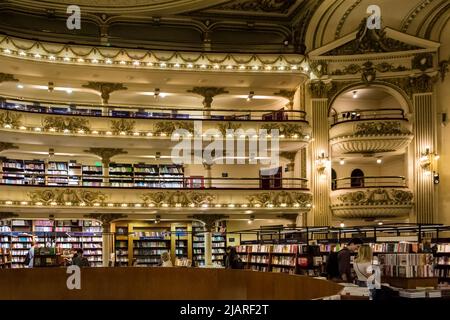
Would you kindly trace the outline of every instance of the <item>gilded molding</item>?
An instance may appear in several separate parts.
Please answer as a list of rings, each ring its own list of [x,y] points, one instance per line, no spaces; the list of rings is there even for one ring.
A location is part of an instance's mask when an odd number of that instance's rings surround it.
[[[135,123],[137,123],[133,120],[122,119],[118,120],[112,120],[111,123],[111,128],[113,133],[115,134],[119,134],[123,132],[129,134],[133,133],[135,127]]]
[[[398,204],[396,205],[412,204],[413,196],[412,191],[406,191],[395,189],[372,189],[374,190],[369,190],[352,192],[346,193],[339,196],[336,198],[344,204],[359,205],[357,206],[366,205],[371,205]]]
[[[286,90],[282,89],[284,90],[279,90],[279,91],[274,93],[274,95],[286,98],[289,100],[289,104],[292,108],[294,102],[294,98],[296,91],[297,90]]]
[[[331,56],[353,55],[369,53],[380,53],[404,51],[422,49],[387,37],[385,31],[381,30],[367,28],[367,18],[363,18],[360,24],[356,37],[354,40],[328,52],[324,55]]]
[[[0,73],[0,83],[5,82],[18,82],[19,80],[13,77],[15,76],[11,74],[1,73]]]
[[[236,0],[231,3],[219,6],[217,9],[223,10],[246,11],[250,11],[268,13],[277,13],[284,14],[288,13],[291,7],[296,4],[296,0]]]
[[[219,123],[218,126],[219,131],[221,132],[223,136],[226,136],[226,131],[229,130],[235,131],[241,128],[243,126],[239,123],[233,122],[229,122],[225,123]]]
[[[224,220],[228,216],[221,214],[197,214],[192,216],[193,219],[201,221],[205,224],[205,227],[206,231],[214,231],[216,221]]]
[[[431,53],[422,53],[414,56],[412,60],[412,68],[414,69],[418,69],[424,72],[428,69],[433,68],[433,54]]]
[[[333,91],[334,83],[330,82],[316,81],[311,81],[308,86],[310,91],[312,99],[323,99],[328,98],[329,93],[332,89]]]
[[[21,126],[21,121],[22,115],[18,113],[7,111],[1,111],[0,114],[0,126],[5,127],[5,126],[9,126],[12,128],[17,128]]]
[[[389,72],[400,72],[409,70],[409,69],[403,66],[398,66],[396,67],[390,63],[384,62],[375,65],[374,66],[372,62],[368,61],[361,66],[357,64],[351,64],[347,66],[343,69],[337,69],[335,70],[330,74],[335,75],[341,75],[356,74],[356,73],[364,71],[366,69],[373,68],[382,73]]]
[[[324,75],[327,75],[328,73],[328,64],[327,62],[323,60],[318,60],[320,61],[314,61],[310,63],[310,66],[313,73],[319,78],[320,78]]]
[[[411,133],[409,130],[405,129],[399,121],[375,121],[371,122],[367,122],[357,123],[356,125],[354,134],[363,136],[372,135],[410,135]]]
[[[175,206],[178,204],[184,207],[191,205],[199,206],[203,204],[211,204],[216,198],[216,196],[207,192],[191,191],[184,192],[180,191],[176,191],[174,192],[155,192],[143,194],[141,197],[146,204],[151,204],[157,207],[161,207],[165,204],[171,206]]]
[[[160,121],[156,123],[155,124],[154,126],[155,130],[155,134],[157,135],[161,135],[159,134],[163,133],[167,135],[171,135],[177,128],[174,121]]]
[[[93,191],[77,189],[47,189],[45,190],[38,190],[30,192],[27,194],[29,198],[32,202],[41,202],[42,204],[47,206],[53,203],[56,203],[56,205],[64,205],[69,202],[72,204],[77,205],[83,203],[91,207],[95,203],[101,203],[105,202],[108,197],[103,192],[97,191]]]
[[[54,129],[61,131],[68,130],[72,132],[76,132],[81,130],[87,133],[91,131],[89,122],[87,119],[76,117],[65,117],[49,116],[44,118],[43,122],[43,126],[45,130]]]
[[[127,88],[121,83],[96,82],[89,82],[86,84],[82,85],[82,87],[92,89],[97,91],[101,93],[101,96],[103,104],[108,104],[111,92],[122,90],[127,90]]]
[[[97,220],[103,223],[102,224],[102,225],[108,227],[113,221],[126,218],[129,216],[122,214],[106,214],[94,213],[90,213],[92,214],[87,214],[83,216],[86,218],[88,218]]]
[[[311,203],[312,199],[312,195],[308,193],[298,192],[293,192],[281,191],[279,192],[263,192],[254,194],[247,197],[247,199],[252,207],[253,206],[257,205],[266,207],[270,205],[279,206],[283,204],[290,206],[297,204],[303,207],[307,207]]]
[[[304,127],[298,124],[282,123],[277,123],[279,122],[275,123],[266,123],[261,126],[261,129],[264,129],[268,131],[266,132],[271,132],[273,129],[278,130],[280,135],[285,135],[286,137],[290,136],[297,135],[301,137],[304,135]]]

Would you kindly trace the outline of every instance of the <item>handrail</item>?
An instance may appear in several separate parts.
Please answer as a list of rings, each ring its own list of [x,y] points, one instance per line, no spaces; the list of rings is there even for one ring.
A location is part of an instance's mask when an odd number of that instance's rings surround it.
[[[335,190],[345,189],[362,188],[376,188],[374,187],[386,188],[390,187],[397,188],[403,188],[407,187],[407,179],[403,176],[356,176],[354,177],[348,177],[336,179],[332,179],[332,189]]]
[[[265,110],[231,109],[217,109],[215,108],[207,110],[203,108],[184,108],[148,106],[136,106],[132,107],[120,106],[100,106],[88,104],[49,103],[40,101],[38,106],[32,101],[28,101],[9,99],[0,103],[0,108],[3,109],[24,112],[44,114],[67,115],[116,118],[158,119],[189,120],[223,120],[246,121],[301,121],[306,122],[306,112],[301,110]],[[42,107],[41,103],[45,103]],[[122,110],[125,108],[129,110]]]
[[[266,180],[261,178],[234,178],[212,177],[185,177],[173,175],[169,176],[133,175],[118,175],[110,174],[109,176],[88,174],[78,175],[37,174],[27,173],[7,173],[3,172],[3,176],[0,180],[0,184],[5,185],[17,185],[65,187],[86,187],[131,188],[154,189],[166,188],[187,189],[307,189],[307,184],[308,180],[304,178],[271,178]],[[13,179],[15,178],[22,178],[21,180]]]
[[[384,119],[388,120],[393,119],[407,120],[404,110],[397,108],[391,109],[378,109],[358,110],[354,110],[338,113],[333,115],[333,121],[332,125],[336,125],[336,124],[345,122],[354,121],[367,120]]]

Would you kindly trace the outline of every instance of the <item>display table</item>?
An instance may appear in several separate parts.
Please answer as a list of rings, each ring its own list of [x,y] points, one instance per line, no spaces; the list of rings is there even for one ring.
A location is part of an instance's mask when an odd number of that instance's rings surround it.
[[[70,274],[66,274],[66,268],[5,269],[0,271],[0,299],[119,299],[204,300],[298,300],[313,299],[338,294],[343,287],[331,281],[315,279],[305,276],[242,270],[212,269],[200,268],[156,268],[122,267],[124,268],[81,268],[81,290],[68,290],[66,283]]]
[[[438,278],[436,277],[420,278],[412,278],[390,277],[382,277],[382,280],[381,278],[382,283],[389,283],[391,286],[400,288],[409,289],[414,289],[417,287],[432,287],[436,288],[438,285]]]

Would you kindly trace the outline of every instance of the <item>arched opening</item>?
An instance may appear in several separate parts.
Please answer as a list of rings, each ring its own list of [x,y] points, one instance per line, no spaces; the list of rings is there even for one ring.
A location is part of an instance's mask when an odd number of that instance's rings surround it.
[[[354,169],[351,174],[351,187],[354,188],[360,188],[364,187],[364,173],[362,170],[358,169]]]
[[[332,176],[331,183],[331,190],[336,190],[337,188],[337,174],[335,170],[333,169],[332,168],[331,175]]]

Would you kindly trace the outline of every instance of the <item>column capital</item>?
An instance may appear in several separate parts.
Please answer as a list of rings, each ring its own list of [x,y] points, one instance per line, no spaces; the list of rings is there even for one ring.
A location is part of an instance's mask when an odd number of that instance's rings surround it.
[[[121,83],[97,82],[89,82],[86,84],[82,85],[82,87],[92,89],[101,93],[102,101],[103,104],[108,104],[109,99],[112,92],[120,90],[127,90],[127,87],[126,87]]]
[[[309,88],[311,95],[312,99],[328,99],[328,95],[329,91],[333,88],[333,83],[331,82],[325,82],[320,80],[318,81],[313,81],[309,83]]]
[[[277,92],[274,93],[274,95],[283,97],[288,99],[289,101],[289,106],[292,110],[292,108],[294,104],[294,99],[296,91],[297,90],[288,90],[282,89]]]
[[[102,158],[102,162],[105,167],[109,167],[110,161],[111,163],[111,158],[117,155],[123,154],[127,154],[128,152],[120,148],[89,148],[88,150],[84,150],[84,152],[94,154]]]
[[[222,214],[196,214],[198,215],[193,215],[192,218],[203,222],[205,225],[206,230],[209,232],[213,230],[216,222],[224,219],[228,217],[227,216]]]
[[[187,90],[187,92],[197,94],[203,97],[204,97],[203,104],[205,108],[211,108],[212,103],[213,101],[213,97],[222,94],[226,94],[230,92],[225,90],[225,88],[219,87],[194,87],[193,89]]]
[[[102,224],[105,233],[106,228],[108,233],[109,232],[111,223],[116,220],[124,218],[128,217],[126,216],[128,215],[118,214],[107,214],[94,213],[90,214],[84,215],[84,217],[94,219],[102,222]]]

